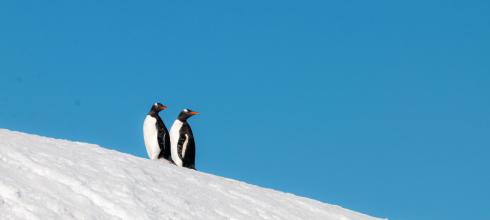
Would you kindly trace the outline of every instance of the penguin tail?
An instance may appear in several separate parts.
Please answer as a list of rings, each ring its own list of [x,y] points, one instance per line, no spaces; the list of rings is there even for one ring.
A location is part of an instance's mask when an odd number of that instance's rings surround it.
[[[197,171],[195,167],[195,165],[190,165],[185,167],[188,167],[186,168],[192,169]]]

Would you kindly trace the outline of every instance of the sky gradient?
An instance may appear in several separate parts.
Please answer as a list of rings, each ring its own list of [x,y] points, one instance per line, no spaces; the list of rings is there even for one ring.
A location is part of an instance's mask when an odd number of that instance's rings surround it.
[[[93,143],[141,157],[146,157],[142,134],[142,122],[152,103],[159,101],[170,107],[160,114],[169,129],[180,110],[187,107],[202,113],[190,119],[197,145],[197,168],[203,171],[312,198],[376,216],[399,220],[431,220],[490,219],[490,174],[490,1],[414,1],[399,3],[388,1],[248,1],[244,2],[204,1],[49,1],[1,1],[0,6],[0,127],[53,137]]]

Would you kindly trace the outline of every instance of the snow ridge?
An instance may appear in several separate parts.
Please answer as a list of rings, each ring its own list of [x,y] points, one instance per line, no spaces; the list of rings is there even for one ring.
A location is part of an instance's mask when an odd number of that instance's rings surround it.
[[[160,161],[153,161],[102,148],[96,145],[55,139],[0,129],[0,219],[299,219],[348,220],[373,220],[377,218],[313,200],[255,186],[237,181],[171,165]]]

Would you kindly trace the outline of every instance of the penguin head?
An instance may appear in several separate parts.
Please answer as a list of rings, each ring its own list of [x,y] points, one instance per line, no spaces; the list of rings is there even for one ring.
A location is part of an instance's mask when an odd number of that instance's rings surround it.
[[[154,114],[166,109],[167,107],[164,105],[158,102],[157,102],[153,104],[150,111],[150,114]]]
[[[183,122],[184,122],[189,118],[194,115],[200,114],[198,113],[200,112],[196,112],[189,109],[183,109],[180,113],[178,117],[179,120]]]

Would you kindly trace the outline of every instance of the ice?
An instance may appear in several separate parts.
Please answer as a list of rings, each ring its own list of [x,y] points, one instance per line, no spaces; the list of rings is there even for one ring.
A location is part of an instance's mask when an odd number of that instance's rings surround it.
[[[0,129],[0,219],[272,219],[372,220],[376,218],[336,206],[278,191],[267,189],[241,182],[172,165],[162,161],[152,161],[100,147],[96,145],[55,139]]]

